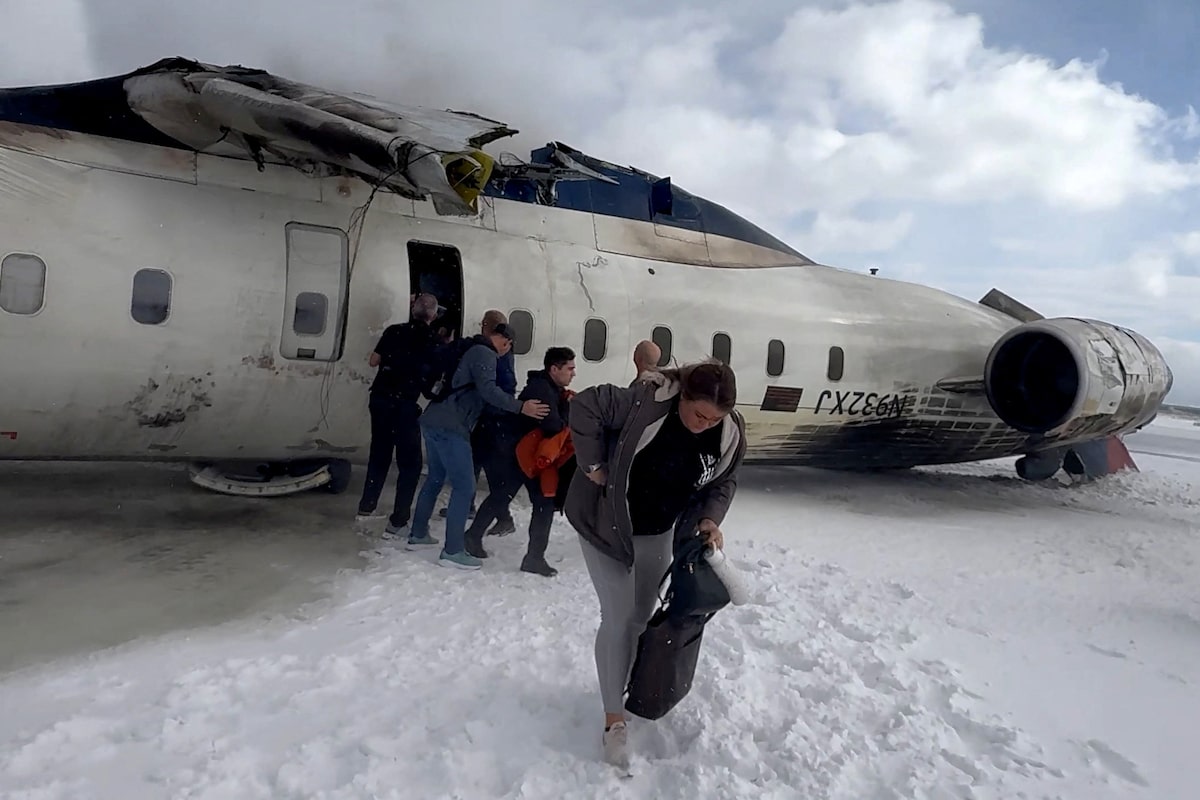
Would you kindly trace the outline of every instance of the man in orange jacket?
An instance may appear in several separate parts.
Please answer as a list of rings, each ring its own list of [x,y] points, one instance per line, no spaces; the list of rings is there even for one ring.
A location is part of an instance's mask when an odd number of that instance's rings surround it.
[[[532,505],[528,549],[521,566],[522,571],[553,577],[558,572],[544,560],[555,509],[561,507],[567,485],[576,469],[568,424],[570,400],[574,393],[567,388],[575,376],[575,352],[567,347],[551,347],[545,352],[542,370],[530,371],[518,401],[537,400],[549,406],[549,412],[542,420],[516,419],[517,415],[509,415],[505,422],[513,427],[509,446],[497,448],[493,454],[493,469],[488,473],[490,494],[480,505],[465,538],[467,552],[478,558],[486,558],[487,554],[482,545],[484,533],[502,509],[506,508],[522,485],[528,489]],[[493,473],[499,477],[496,486],[490,486]]]

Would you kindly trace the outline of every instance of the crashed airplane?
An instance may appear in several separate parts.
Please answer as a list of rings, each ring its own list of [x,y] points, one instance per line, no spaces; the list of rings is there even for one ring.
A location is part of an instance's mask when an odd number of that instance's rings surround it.
[[[974,303],[931,288],[819,264],[726,208],[645,172],[599,160],[555,141],[533,152],[529,162],[482,148],[517,131],[475,114],[414,108],[321,90],[259,70],[170,58],[124,75],[72,84],[0,89],[0,459],[170,460],[192,464],[197,484],[233,494],[280,495],[322,486],[341,492],[369,449],[368,357],[385,325],[406,320],[411,293],[433,291],[446,309],[440,325],[469,336],[486,308],[504,309],[516,330],[517,370],[538,367],[545,347],[564,344],[576,349],[583,384],[631,380],[630,350],[643,337],[659,343],[664,364],[713,356],[735,366],[749,440],[748,461],[838,469],[894,469],[1015,456],[1022,477],[1099,476],[1133,465],[1119,438],[1154,418],[1173,377],[1156,346],[1134,331],[1096,320],[1044,317],[997,290]]]

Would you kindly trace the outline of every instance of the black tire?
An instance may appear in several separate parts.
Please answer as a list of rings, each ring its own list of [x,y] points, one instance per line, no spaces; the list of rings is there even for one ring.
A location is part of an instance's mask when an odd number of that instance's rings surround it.
[[[352,466],[350,462],[342,459],[331,459],[327,464],[330,475],[330,480],[325,486],[326,490],[335,495],[344,493],[349,487],[352,476]]]

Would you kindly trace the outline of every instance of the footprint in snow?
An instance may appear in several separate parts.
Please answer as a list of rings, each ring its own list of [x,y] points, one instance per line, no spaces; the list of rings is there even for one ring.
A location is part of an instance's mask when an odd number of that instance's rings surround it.
[[[1136,764],[1100,740],[1093,739],[1086,742],[1086,747],[1094,754],[1101,765],[1110,772],[1126,781],[1145,787],[1150,785],[1140,773]]]
[[[1086,646],[1091,650],[1107,657],[1118,659],[1127,659],[1128,657],[1125,653],[1096,646],[1089,643]]]

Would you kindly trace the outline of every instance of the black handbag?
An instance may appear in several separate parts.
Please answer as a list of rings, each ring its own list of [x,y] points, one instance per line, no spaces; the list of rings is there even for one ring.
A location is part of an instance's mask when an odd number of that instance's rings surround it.
[[[671,579],[665,602],[671,616],[676,619],[712,614],[729,604],[731,597],[725,585],[703,556],[706,545],[701,536],[693,535],[683,540],[678,546],[668,573]]]
[[[730,602],[728,590],[703,558],[704,542],[697,536],[684,541],[677,550],[674,560],[663,577],[662,584],[671,581],[664,595],[660,594],[661,603],[639,638],[634,662],[627,688],[626,710],[644,719],[655,720],[664,716],[690,692],[701,646],[704,627],[716,612]]]

